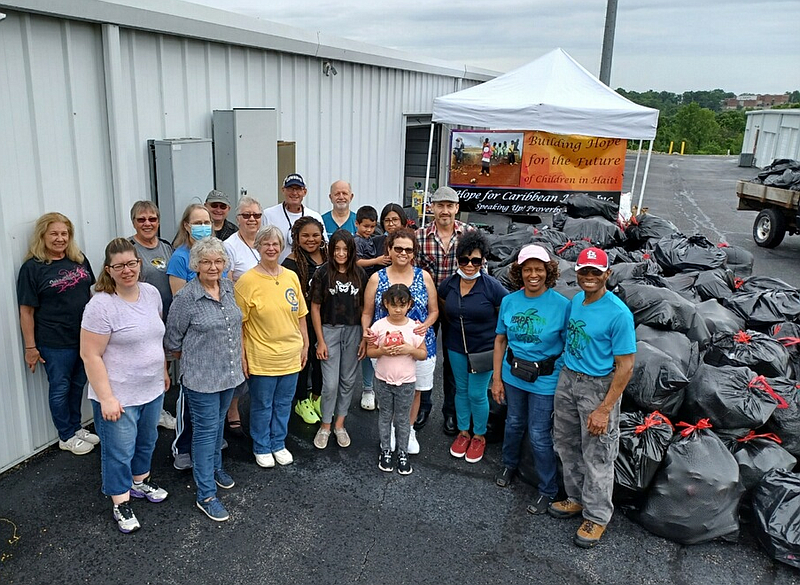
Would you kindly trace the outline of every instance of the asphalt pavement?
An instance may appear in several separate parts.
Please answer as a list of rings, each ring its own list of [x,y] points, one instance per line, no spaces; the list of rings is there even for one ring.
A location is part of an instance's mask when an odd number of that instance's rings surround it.
[[[132,504],[143,528],[130,536],[119,533],[111,518],[111,502],[100,493],[100,450],[79,458],[52,448],[0,477],[0,584],[146,584],[213,583],[241,585],[276,583],[315,584],[498,584],[786,584],[800,582],[800,572],[767,558],[744,526],[737,542],[681,546],[649,533],[617,512],[599,546],[589,551],[576,548],[571,539],[580,521],[531,516],[524,511],[535,490],[518,479],[507,490],[496,487],[492,479],[500,460],[500,444],[489,444],[484,461],[471,465],[448,455],[450,439],[441,432],[441,372],[437,372],[434,415],[418,435],[423,451],[412,458],[413,472],[409,477],[377,470],[377,412],[363,412],[355,401],[347,423],[353,444],[340,450],[333,439],[324,452],[311,445],[315,431],[292,415],[287,446],[295,455],[294,465],[267,470],[255,466],[249,440],[231,438],[224,463],[237,485],[219,494],[232,516],[228,522],[214,523],[197,510],[191,472],[174,470],[169,452],[170,433],[162,429],[152,467],[154,479],[171,493],[161,504],[136,501]],[[757,170],[737,168],[735,157],[687,157],[654,155],[644,203],[652,213],[671,219],[685,233],[703,233],[711,239],[741,245],[755,254],[755,273],[779,277],[800,287],[800,238],[789,237],[774,251],[756,247],[750,234],[754,213],[736,212],[735,180],[754,176]],[[629,161],[627,185],[634,165]],[[166,404],[174,404],[174,389]]]

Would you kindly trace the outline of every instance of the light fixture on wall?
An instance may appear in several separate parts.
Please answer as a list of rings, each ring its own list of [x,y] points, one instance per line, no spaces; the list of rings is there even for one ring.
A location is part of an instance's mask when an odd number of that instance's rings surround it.
[[[322,65],[322,70],[325,76],[331,76],[331,75],[335,76],[339,73],[334,66],[328,61],[324,61]]]

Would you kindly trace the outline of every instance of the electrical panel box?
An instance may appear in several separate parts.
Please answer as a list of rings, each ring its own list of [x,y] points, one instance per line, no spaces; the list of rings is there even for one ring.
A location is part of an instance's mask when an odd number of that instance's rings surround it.
[[[148,140],[151,165],[151,180],[154,200],[160,211],[160,236],[171,242],[178,230],[178,224],[186,207],[192,203],[203,203],[209,191],[214,188],[213,148],[211,139],[203,138],[181,138],[177,139]]]
[[[264,209],[278,203],[278,193],[275,189],[278,179],[278,147],[277,128],[278,120],[277,111],[273,108],[237,108],[230,110],[213,110],[214,165],[217,189],[227,194],[234,206],[243,195],[248,195],[257,199]]]

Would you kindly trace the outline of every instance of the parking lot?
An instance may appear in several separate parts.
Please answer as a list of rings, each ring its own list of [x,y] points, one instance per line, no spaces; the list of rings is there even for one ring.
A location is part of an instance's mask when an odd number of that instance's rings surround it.
[[[485,459],[474,466],[449,456],[450,438],[441,433],[441,376],[439,372],[431,421],[418,435],[423,452],[412,458],[414,473],[406,477],[377,470],[377,412],[364,412],[354,403],[348,423],[353,445],[340,450],[333,440],[324,452],[313,448],[314,429],[292,415],[287,446],[295,456],[294,465],[266,470],[255,466],[249,440],[232,439],[223,456],[237,486],[219,494],[231,514],[230,522],[213,523],[196,509],[192,473],[174,470],[169,452],[170,432],[162,430],[153,462],[153,478],[171,493],[161,505],[138,501],[132,504],[143,528],[130,536],[119,533],[111,519],[111,502],[100,493],[99,450],[80,458],[52,449],[0,477],[0,583],[19,584],[209,583],[384,584],[416,583],[457,584],[509,583],[542,584],[788,584],[800,581],[797,570],[770,561],[744,527],[738,542],[681,546],[652,535],[617,512],[600,545],[588,551],[574,547],[571,539],[580,521],[529,516],[525,511],[534,488],[517,479],[508,490],[496,487],[492,479],[500,460],[500,444],[489,445]],[[750,237],[754,213],[736,211],[735,180],[754,177],[758,170],[737,168],[735,157],[688,157],[653,155],[644,204],[653,213],[672,220],[685,234],[703,233],[712,240],[743,246],[755,255],[755,273],[776,276],[800,288],[800,238],[788,237],[776,250],[759,249]],[[627,186],[634,163],[629,155]],[[166,404],[174,404],[174,389]]]

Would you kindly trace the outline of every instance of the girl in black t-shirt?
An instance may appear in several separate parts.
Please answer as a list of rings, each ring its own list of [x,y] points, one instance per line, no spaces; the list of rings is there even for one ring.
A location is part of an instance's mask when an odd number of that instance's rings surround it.
[[[359,359],[364,357],[361,343],[362,331],[360,320],[363,309],[364,287],[367,279],[364,270],[356,265],[355,239],[349,232],[339,229],[330,237],[328,262],[319,268],[312,279],[310,293],[310,313],[317,339],[316,356],[320,361],[323,379],[321,400],[322,422],[314,440],[314,445],[322,450],[326,447],[331,433],[331,425],[334,421],[333,432],[340,447],[350,446],[350,438],[344,426],[357,377]]]

